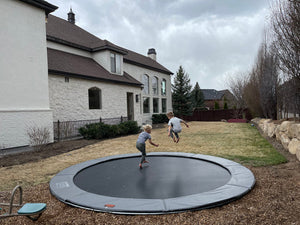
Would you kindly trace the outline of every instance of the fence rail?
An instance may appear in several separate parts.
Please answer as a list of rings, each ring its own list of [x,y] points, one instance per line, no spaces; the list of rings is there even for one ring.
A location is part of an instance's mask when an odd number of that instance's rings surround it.
[[[79,132],[79,128],[80,128],[88,124],[103,122],[103,123],[111,125],[120,123],[128,120],[128,117],[124,117],[120,116],[122,117],[110,118],[106,118],[102,119],[102,118],[92,120],[88,120],[68,121],[58,121],[53,123],[54,133],[54,140],[58,141],[66,139],[77,138],[81,137],[80,133]]]

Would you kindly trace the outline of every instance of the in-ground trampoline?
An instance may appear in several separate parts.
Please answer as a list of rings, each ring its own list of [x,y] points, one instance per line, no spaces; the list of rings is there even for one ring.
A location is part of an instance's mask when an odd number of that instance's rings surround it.
[[[250,170],[235,162],[225,159],[206,155],[183,153],[160,152],[147,154],[147,159],[150,163],[144,164],[143,169],[139,169],[138,164],[140,160],[140,154],[133,154],[119,155],[96,159],[81,163],[70,167],[57,174],[50,182],[50,187],[51,193],[64,203],[74,206],[91,210],[121,214],[162,214],[209,208],[226,204],[241,197],[250,191],[253,187],[255,183],[255,178]]]

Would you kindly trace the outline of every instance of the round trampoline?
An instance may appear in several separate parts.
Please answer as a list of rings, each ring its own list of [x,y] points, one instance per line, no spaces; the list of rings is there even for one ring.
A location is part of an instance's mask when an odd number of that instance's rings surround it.
[[[96,159],[81,163],[70,167],[57,174],[50,182],[50,187],[51,193],[61,201],[67,204],[78,207],[96,211],[116,213],[121,214],[162,214],[209,208],[226,204],[241,197],[250,191],[253,187],[255,183],[255,178],[250,170],[235,162],[225,159],[213,156],[185,153],[162,152],[158,153],[151,153],[146,156],[149,163],[143,164],[143,169],[139,169],[138,164],[140,160],[140,153],[134,154],[119,155]]]

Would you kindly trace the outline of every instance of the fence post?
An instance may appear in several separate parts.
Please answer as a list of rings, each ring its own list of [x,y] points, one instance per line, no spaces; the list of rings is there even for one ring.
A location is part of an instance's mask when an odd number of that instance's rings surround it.
[[[102,123],[102,118],[100,116],[100,123]]]
[[[60,122],[58,119],[57,124],[57,131],[58,139],[58,143],[60,140]]]
[[[123,117],[121,115],[121,124],[123,121]]]

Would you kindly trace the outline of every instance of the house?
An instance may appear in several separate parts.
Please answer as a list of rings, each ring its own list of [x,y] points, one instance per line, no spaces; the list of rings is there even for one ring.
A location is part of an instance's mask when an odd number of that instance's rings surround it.
[[[47,49],[45,21],[45,17],[50,13],[54,11],[57,7],[41,0],[1,0],[0,3],[0,51],[1,51],[0,64],[0,149],[28,145],[29,141],[27,130],[34,126],[46,127],[53,131],[53,116],[49,101],[48,69],[47,60]],[[53,132],[50,132],[50,141],[53,141]]]
[[[170,71],[156,61],[156,52],[153,48],[148,50],[148,57],[116,45],[108,41],[99,38],[76,25],[75,14],[70,10],[67,21],[49,14],[58,8],[42,0],[5,0],[0,2],[0,7],[4,13],[0,14],[2,32],[0,38],[1,51],[7,53],[6,57],[0,61],[0,72],[1,76],[0,91],[1,96],[6,96],[0,103],[0,148],[7,148],[28,145],[29,141],[26,132],[29,126],[45,126],[51,130],[51,141],[53,141],[53,121],[66,121],[93,120],[91,119],[122,117],[137,121],[139,125],[151,122],[152,113],[165,113],[172,110],[171,87]]]
[[[220,109],[224,109],[225,103],[227,103],[228,110],[229,109],[234,107],[235,98],[229,90],[224,90],[218,91],[214,89],[201,89],[202,92],[204,97],[204,103],[205,107],[209,110],[215,109],[215,104],[218,104]]]

